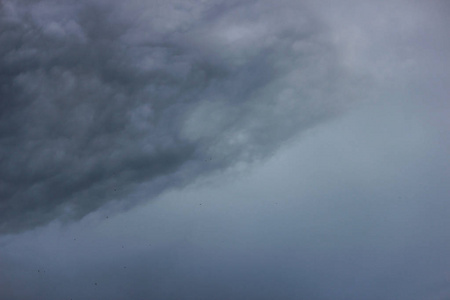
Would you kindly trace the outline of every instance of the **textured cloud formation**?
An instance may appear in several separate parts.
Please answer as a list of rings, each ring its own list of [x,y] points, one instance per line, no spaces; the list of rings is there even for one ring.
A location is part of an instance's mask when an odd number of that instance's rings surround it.
[[[45,223],[59,217],[79,218],[107,203],[132,193],[139,185],[145,184],[146,195],[153,196],[168,188],[183,185],[209,172],[225,168],[243,160],[248,161],[268,155],[288,138],[339,112],[345,93],[338,87],[346,77],[333,46],[320,23],[301,5],[287,1],[282,4],[266,1],[165,1],[131,1],[126,3],[109,1],[2,1],[0,8],[0,165],[0,232],[12,232]]]

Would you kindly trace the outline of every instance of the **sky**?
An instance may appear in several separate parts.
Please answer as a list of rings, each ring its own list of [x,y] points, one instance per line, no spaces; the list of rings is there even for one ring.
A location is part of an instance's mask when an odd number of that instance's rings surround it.
[[[355,299],[450,300],[450,78],[449,4],[444,0],[420,1],[292,0],[270,1],[80,0],[4,0],[0,2],[0,299],[22,300],[35,299],[270,299],[341,300]]]

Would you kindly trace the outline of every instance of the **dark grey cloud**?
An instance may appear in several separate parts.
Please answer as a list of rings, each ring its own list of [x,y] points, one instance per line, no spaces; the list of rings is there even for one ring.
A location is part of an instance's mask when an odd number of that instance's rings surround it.
[[[336,51],[323,26],[303,5],[285,0],[282,5],[264,1],[243,1],[235,2],[207,1],[200,3],[186,1],[133,1],[125,3],[110,1],[2,1],[0,8],[0,220],[0,231],[4,233],[25,229],[48,222],[56,218],[80,218],[109,202],[119,200],[145,184],[147,199],[168,188],[184,185],[207,173],[225,168],[241,160],[249,161],[266,156],[293,135],[335,115],[346,100],[340,86],[347,76],[339,64]]]
[[[1,121],[1,179],[2,211],[2,233],[30,229],[21,233],[0,235],[0,298],[13,300],[44,299],[287,299],[347,300],[351,299],[450,300],[450,218],[450,142],[449,1],[379,0],[306,1],[302,4],[285,1],[170,1],[146,2],[138,0],[121,3],[107,0],[86,2],[2,1],[1,51]],[[120,209],[156,196],[158,200],[112,215],[111,207]],[[330,119],[356,97],[363,100],[338,118]],[[77,218],[88,214],[77,222],[50,222],[45,226],[31,228],[55,218]],[[295,134],[318,124],[300,136]]]

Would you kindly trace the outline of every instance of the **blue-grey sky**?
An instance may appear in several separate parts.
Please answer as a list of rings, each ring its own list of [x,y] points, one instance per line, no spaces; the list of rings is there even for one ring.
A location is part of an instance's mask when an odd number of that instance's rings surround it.
[[[450,41],[448,37],[450,6],[444,1],[171,1],[1,1],[0,12],[0,299],[22,300],[35,299],[343,299],[450,300],[450,102]]]

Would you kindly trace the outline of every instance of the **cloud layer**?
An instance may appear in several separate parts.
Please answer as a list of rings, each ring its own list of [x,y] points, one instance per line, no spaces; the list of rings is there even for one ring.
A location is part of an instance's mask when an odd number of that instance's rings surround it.
[[[0,206],[0,232],[11,232],[46,223],[58,217],[79,218],[109,202],[119,200],[144,184],[148,199],[166,189],[186,184],[205,174],[231,166],[240,161],[250,161],[271,154],[283,141],[339,112],[348,95],[339,87],[347,76],[337,57],[337,52],[321,23],[302,5],[286,1],[281,5],[266,1],[204,1],[200,3],[185,1],[150,2],[132,1],[126,4],[112,1],[2,1],[0,8]]]

